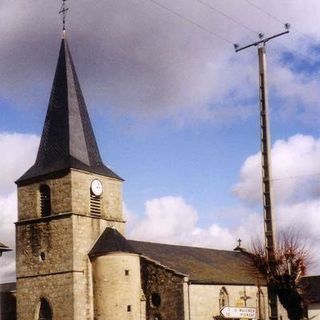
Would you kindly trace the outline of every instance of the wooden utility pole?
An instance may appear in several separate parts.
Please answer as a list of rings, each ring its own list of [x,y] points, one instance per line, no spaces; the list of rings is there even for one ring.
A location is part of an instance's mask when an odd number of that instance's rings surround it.
[[[271,167],[270,140],[269,113],[266,69],[266,48],[265,44],[270,40],[285,34],[289,33],[289,29],[287,31],[280,33],[268,38],[264,39],[262,34],[259,35],[261,40],[241,48],[236,45],[235,46],[236,53],[240,51],[253,46],[258,46],[259,72],[260,122],[261,150],[262,180],[263,200],[264,222],[265,244],[266,255],[269,266],[272,266],[275,262],[275,230],[273,225],[274,223],[273,202],[271,181],[272,181]],[[277,296],[272,283],[268,282],[268,296],[270,309],[269,320],[278,320]],[[286,24],[285,26],[287,30],[290,26]]]

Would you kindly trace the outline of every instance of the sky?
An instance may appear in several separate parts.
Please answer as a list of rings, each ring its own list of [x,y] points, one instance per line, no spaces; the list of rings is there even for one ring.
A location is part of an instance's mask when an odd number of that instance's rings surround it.
[[[320,131],[320,63],[318,58],[320,51],[320,3],[316,0],[114,0],[103,1],[68,0],[67,38],[104,162],[124,179],[123,205],[127,223],[126,238],[232,250],[240,237],[243,247],[250,248],[252,239],[263,236],[263,216],[261,204],[261,190],[258,66],[256,46],[235,54],[233,44],[245,45],[257,41],[259,32],[266,37],[284,31],[284,23],[291,23],[290,33],[267,43],[267,65],[271,131],[274,208],[277,231],[294,230],[311,250],[314,262],[309,269],[309,274],[320,274]],[[61,38],[61,18],[58,13],[62,1],[12,0],[0,0],[0,169],[0,241],[14,248],[14,223],[17,219],[17,202],[15,181],[33,164],[37,151],[53,79]],[[0,282],[14,281],[14,251],[3,255],[0,261]]]

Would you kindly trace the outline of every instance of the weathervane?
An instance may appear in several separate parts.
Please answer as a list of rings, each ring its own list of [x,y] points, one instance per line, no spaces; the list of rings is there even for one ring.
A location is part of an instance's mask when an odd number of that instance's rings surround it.
[[[62,0],[62,3],[61,8],[59,12],[62,16],[63,22],[63,32],[65,32],[66,21],[67,11],[70,9],[67,6],[66,1],[68,0]]]

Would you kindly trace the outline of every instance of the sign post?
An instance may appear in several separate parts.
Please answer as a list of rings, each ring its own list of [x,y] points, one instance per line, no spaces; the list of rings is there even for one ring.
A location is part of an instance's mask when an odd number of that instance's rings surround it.
[[[236,318],[251,319],[255,319],[256,317],[256,308],[250,307],[223,307],[220,311],[221,315],[226,318]]]

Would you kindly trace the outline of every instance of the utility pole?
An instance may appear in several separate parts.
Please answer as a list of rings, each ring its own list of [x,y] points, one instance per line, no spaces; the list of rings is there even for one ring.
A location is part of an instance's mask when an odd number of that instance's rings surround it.
[[[290,24],[285,24],[286,31],[267,38],[264,38],[263,34],[259,34],[260,40],[249,45],[239,48],[239,45],[234,45],[236,53],[253,46],[258,46],[259,73],[260,121],[261,151],[262,179],[263,201],[264,222],[265,244],[265,250],[268,263],[271,267],[275,262],[275,238],[273,204],[273,198],[271,181],[272,181],[271,167],[270,140],[269,112],[266,69],[266,43],[272,39],[276,38],[285,34],[289,33]],[[272,284],[268,279],[268,295],[270,311],[269,318],[271,320],[278,320],[277,296]]]

